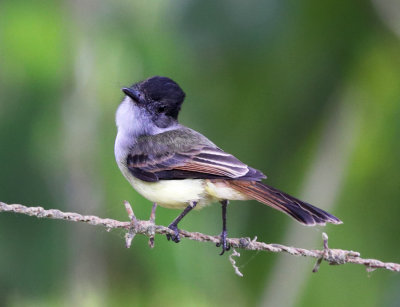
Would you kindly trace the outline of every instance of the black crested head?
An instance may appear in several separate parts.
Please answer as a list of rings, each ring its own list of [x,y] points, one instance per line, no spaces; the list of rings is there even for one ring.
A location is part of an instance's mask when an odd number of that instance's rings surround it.
[[[177,83],[168,77],[155,76],[139,83],[138,83],[140,90],[142,90],[147,97],[154,101],[162,101],[162,100],[181,105],[185,97],[185,94]]]
[[[137,83],[128,88],[123,89],[124,93],[133,99],[137,103],[142,106],[155,115],[165,115],[176,120],[185,97],[185,94],[178,84],[171,79],[166,77],[155,76]]]

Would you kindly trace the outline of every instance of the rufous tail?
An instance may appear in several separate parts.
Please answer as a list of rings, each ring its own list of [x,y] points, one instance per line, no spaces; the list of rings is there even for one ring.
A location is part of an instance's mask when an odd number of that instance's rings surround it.
[[[311,226],[316,224],[323,225],[327,223],[338,224],[342,224],[341,220],[327,212],[311,205],[274,188],[260,182],[236,180],[230,180],[226,182],[236,190],[248,196],[249,198],[254,199],[271,207],[287,214],[303,224]]]

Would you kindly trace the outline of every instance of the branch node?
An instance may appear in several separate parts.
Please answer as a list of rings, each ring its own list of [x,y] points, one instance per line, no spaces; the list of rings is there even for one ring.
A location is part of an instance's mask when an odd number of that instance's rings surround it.
[[[334,264],[333,261],[333,257],[331,260],[331,251],[328,246],[328,235],[324,232],[322,233],[323,245],[323,250],[320,257],[317,260],[312,271],[313,273],[317,273],[323,260],[327,260],[330,264]]]
[[[130,247],[135,236],[137,232],[137,225],[138,225],[136,217],[134,214],[133,210],[129,202],[125,200],[124,203],[125,208],[128,214],[130,221],[128,232],[125,234],[126,248],[130,248]]]
[[[157,203],[153,203],[152,210],[151,209],[150,220],[149,218],[150,225],[148,229],[148,233],[149,239],[148,243],[150,248],[154,248],[155,228],[155,216],[157,205]]]
[[[155,222],[155,216],[157,205],[157,203],[153,203],[152,209],[151,212],[149,221],[154,224]]]
[[[125,208],[128,214],[128,216],[131,221],[135,220],[136,222],[136,218],[135,216],[132,208],[129,202],[125,200],[124,203]]]
[[[324,231],[322,234],[323,241],[324,251],[329,249],[328,244],[328,236]]]
[[[237,247],[241,248],[246,249],[252,242],[250,238],[248,237],[244,237],[246,238],[240,238],[239,241],[239,246]]]
[[[317,273],[319,269],[323,259],[323,257],[321,257],[317,259],[317,261],[314,266],[312,271],[313,273]]]
[[[236,275],[243,277],[243,275],[240,271],[237,265],[236,266],[236,261],[232,258],[235,257],[240,257],[240,253],[237,252],[235,248],[232,248],[232,253],[229,257],[230,262],[234,269]]]
[[[125,235],[126,247],[126,248],[130,248],[133,240],[136,234],[136,232],[133,226]]]

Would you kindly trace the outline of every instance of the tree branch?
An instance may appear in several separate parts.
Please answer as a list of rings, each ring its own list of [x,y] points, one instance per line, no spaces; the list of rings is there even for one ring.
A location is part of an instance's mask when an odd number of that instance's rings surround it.
[[[107,218],[106,219],[91,215],[82,215],[77,213],[65,212],[55,209],[46,210],[41,207],[29,207],[18,204],[7,204],[0,201],[0,212],[9,212],[44,218],[57,219],[76,222],[81,222],[93,225],[106,227],[107,231],[118,228],[127,230],[126,237],[126,247],[129,248],[134,237],[138,234],[144,235],[150,238],[149,245],[154,247],[154,235],[159,234],[164,235],[169,234],[173,235],[175,233],[167,227],[154,224],[154,215],[148,220],[140,220],[136,218],[129,203],[125,201],[125,206],[129,216],[130,220],[125,222]],[[249,238],[230,238],[226,240],[233,247],[233,253],[229,259],[235,270],[236,274],[242,276],[232,257],[237,257],[241,255],[234,249],[265,251],[277,253],[282,252],[297,256],[313,257],[318,259],[314,267],[313,272],[317,272],[322,261],[325,261],[332,265],[338,265],[347,263],[362,264],[370,271],[380,268],[392,271],[400,272],[400,264],[383,262],[375,259],[367,259],[361,258],[359,252],[337,249],[330,249],[328,246],[328,236],[323,232],[324,249],[320,250],[309,250],[301,248],[291,247],[279,244],[269,244],[262,242],[258,242],[256,237],[252,240]],[[207,235],[196,232],[189,232],[184,230],[180,230],[180,237],[202,242],[219,243],[221,237]]]

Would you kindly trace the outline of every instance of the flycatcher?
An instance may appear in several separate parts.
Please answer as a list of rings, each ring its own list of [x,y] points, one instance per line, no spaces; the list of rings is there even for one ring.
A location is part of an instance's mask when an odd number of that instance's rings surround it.
[[[305,225],[324,225],[328,223],[338,224],[342,223],[339,219],[325,211],[262,183],[261,180],[267,178],[262,172],[243,163],[232,155],[222,150],[200,133],[178,123],[178,115],[185,97],[185,94],[176,82],[166,77],[155,76],[121,90],[126,94],[116,113],[116,122],[118,129],[115,145],[115,157],[120,170],[136,191],[149,200],[163,207],[185,209],[168,227],[174,231],[174,235],[166,237],[176,242],[180,242],[179,231],[177,225],[184,216],[193,209],[198,209],[215,202],[220,202],[222,206],[222,220],[223,224],[220,243],[216,246],[222,246],[221,255],[231,247],[227,243],[226,211],[229,200],[249,200],[253,199],[285,213]]]

